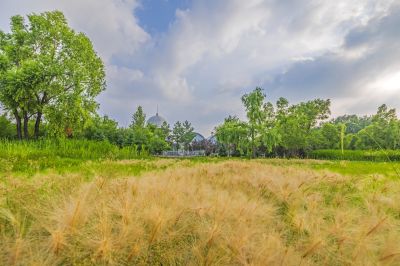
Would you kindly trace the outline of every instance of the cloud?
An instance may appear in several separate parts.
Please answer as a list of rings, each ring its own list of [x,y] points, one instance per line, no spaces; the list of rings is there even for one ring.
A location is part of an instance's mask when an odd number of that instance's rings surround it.
[[[384,16],[373,19],[364,25],[359,26],[348,32],[344,38],[343,45],[334,52],[328,52],[317,57],[310,61],[295,62],[286,72],[276,76],[274,80],[265,85],[276,89],[280,92],[289,91],[291,99],[300,100],[310,96],[336,99],[333,102],[336,115],[348,112],[374,112],[377,106],[383,103],[391,103],[399,107],[397,102],[400,98],[400,62],[397,57],[400,53],[400,28],[400,6],[392,6],[390,11]]]
[[[160,112],[171,122],[188,119],[192,121],[197,130],[206,135],[230,113],[245,117],[239,97],[257,86],[264,86],[271,101],[282,95],[295,102],[319,97],[332,99],[335,114],[354,111],[360,113],[373,111],[383,101],[398,107],[399,91],[396,86],[399,69],[396,59],[400,55],[399,42],[399,7],[395,0],[341,0],[331,1],[309,0],[195,0],[184,10],[177,9],[175,19],[170,24],[167,31],[151,35],[144,30],[135,16],[135,9],[147,2],[138,0],[32,1],[15,1],[7,0],[0,4],[0,26],[4,28],[6,18],[13,14],[22,14],[58,8],[63,11],[74,28],[87,34],[93,41],[95,47],[106,63],[108,90],[99,97],[101,112],[109,114],[124,125],[128,124],[132,113],[139,103],[150,116],[159,104]]]
[[[224,1],[195,1],[191,9],[178,11],[176,20],[165,35],[156,41],[155,52],[158,56],[152,61],[150,75],[161,82],[158,86],[160,91],[171,101],[175,101],[184,108],[183,101],[197,112],[201,110],[206,115],[208,109],[212,110],[208,118],[209,123],[202,122],[202,130],[207,131],[229,114],[235,113],[244,118],[243,109],[240,104],[240,97],[244,92],[252,89],[263,84],[269,95],[276,98],[281,95],[291,98],[296,101],[309,99],[318,95],[324,98],[342,98],[347,90],[354,90],[347,94],[362,98],[362,91],[356,89],[356,84],[365,84],[364,75],[373,70],[364,68],[362,60],[349,64],[348,59],[350,49],[346,49],[347,55],[342,51],[349,33],[371,25],[391,15],[392,1],[309,1],[262,1],[258,0],[240,1]],[[351,87],[346,87],[351,77],[348,73],[353,72],[353,68],[359,69]],[[188,111],[195,116],[194,111]]]

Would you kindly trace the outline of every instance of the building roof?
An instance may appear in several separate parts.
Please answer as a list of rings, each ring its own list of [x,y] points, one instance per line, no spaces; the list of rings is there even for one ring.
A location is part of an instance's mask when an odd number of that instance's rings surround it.
[[[158,114],[158,111],[155,116],[150,117],[147,121],[147,124],[151,124],[157,126],[157,127],[161,127],[164,122],[167,122],[163,117]]]
[[[195,132],[194,132],[195,134],[194,139],[193,137],[192,142],[200,142],[206,139],[205,138],[205,137],[199,133]]]

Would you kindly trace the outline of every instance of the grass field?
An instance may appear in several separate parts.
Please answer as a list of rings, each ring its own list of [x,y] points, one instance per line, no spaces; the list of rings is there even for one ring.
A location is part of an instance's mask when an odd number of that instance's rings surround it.
[[[400,185],[396,170],[400,168],[398,163],[263,159],[255,160],[205,158],[189,159],[83,160],[57,158],[51,166],[15,168],[16,161],[0,168],[0,265],[128,265],[132,264],[173,265],[400,265]],[[44,159],[29,161],[32,166],[42,165]]]

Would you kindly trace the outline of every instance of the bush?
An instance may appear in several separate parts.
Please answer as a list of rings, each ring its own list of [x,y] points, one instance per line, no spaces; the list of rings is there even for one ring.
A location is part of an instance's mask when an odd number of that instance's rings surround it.
[[[309,158],[318,159],[339,160],[362,161],[375,161],[379,162],[388,161],[400,161],[400,150],[345,150],[343,154],[341,150],[316,150],[309,153]]]
[[[22,141],[0,140],[0,158],[8,159],[27,160],[33,160],[45,158],[52,158],[56,157],[74,159],[90,160],[103,159],[127,159],[141,157],[148,155],[147,151],[139,151],[135,145],[128,146],[121,148],[106,141],[73,140],[65,139],[61,139],[57,140]]]

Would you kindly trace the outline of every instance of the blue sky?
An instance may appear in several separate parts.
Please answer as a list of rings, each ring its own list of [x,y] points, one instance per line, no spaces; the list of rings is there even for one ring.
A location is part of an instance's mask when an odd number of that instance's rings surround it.
[[[142,0],[140,7],[134,10],[134,15],[136,15],[139,21],[139,25],[152,35],[156,35],[167,31],[171,23],[173,23],[175,19],[175,14],[177,9],[184,10],[190,8],[191,0]]]
[[[124,126],[128,125],[132,114],[138,105],[142,105],[148,117],[154,114],[158,104],[160,113],[172,124],[178,120],[189,120],[201,134],[208,135],[226,116],[235,114],[244,119],[245,115],[240,99],[241,95],[259,86],[263,87],[270,102],[281,96],[288,98],[291,103],[317,98],[332,99],[332,115],[350,114],[373,114],[381,103],[400,109],[400,2],[396,0],[338,0],[332,1],[310,0],[104,0],[1,0],[0,5],[0,28],[7,31],[10,17],[16,14],[47,11],[56,9],[64,12],[71,27],[88,35],[106,65],[108,89],[97,98],[100,103],[100,113],[107,114]]]

